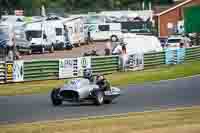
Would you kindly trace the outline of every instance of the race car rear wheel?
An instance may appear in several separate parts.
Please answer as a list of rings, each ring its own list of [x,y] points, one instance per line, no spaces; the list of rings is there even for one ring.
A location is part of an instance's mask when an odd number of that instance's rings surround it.
[[[96,95],[95,101],[96,105],[102,105],[104,102],[104,95],[102,91],[98,91],[94,94]]]
[[[53,91],[52,89],[51,96],[51,100],[53,105],[56,106],[61,105],[62,104],[62,100],[58,98],[59,89],[54,89]]]

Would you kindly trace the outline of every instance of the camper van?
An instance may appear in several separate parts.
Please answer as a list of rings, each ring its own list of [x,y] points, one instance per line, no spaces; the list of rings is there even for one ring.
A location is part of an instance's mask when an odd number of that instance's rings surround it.
[[[45,21],[38,21],[40,22],[35,22],[27,24],[25,28],[27,38],[31,43],[31,47],[32,51],[40,51],[41,53],[45,53],[45,50],[47,50],[51,52],[51,53],[54,52],[54,43],[56,42],[55,35],[55,31],[52,26],[48,25]]]
[[[72,18],[66,18],[63,22],[63,23],[65,26],[68,32],[68,35],[70,43],[74,46],[79,46],[84,43],[86,42],[84,27],[84,25],[83,18],[81,17],[76,18],[75,16],[75,18],[71,17]]]
[[[97,40],[101,41],[99,40],[106,40],[111,39],[111,41],[116,42],[120,37],[121,39],[122,34],[121,29],[121,24],[119,23],[106,23],[102,24],[89,24],[88,26],[88,30],[90,33],[92,39],[97,41]]]

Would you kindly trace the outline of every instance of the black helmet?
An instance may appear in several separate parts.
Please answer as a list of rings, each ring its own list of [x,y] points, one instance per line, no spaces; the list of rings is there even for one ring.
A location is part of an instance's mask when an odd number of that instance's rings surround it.
[[[105,79],[104,75],[100,74],[97,74],[96,78],[98,79],[96,80],[104,80]]]
[[[92,71],[91,69],[85,69],[83,73],[83,77],[89,79],[93,76]]]

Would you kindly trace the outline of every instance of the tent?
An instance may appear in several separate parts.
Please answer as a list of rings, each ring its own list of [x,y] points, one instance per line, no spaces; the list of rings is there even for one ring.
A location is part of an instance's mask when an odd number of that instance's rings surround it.
[[[162,48],[160,42],[157,37],[153,36],[136,35],[132,34],[126,35],[128,34],[126,34],[123,39],[126,45],[127,53],[128,55],[137,54],[141,54],[153,52],[161,52],[162,50]],[[116,46],[113,50],[113,54],[116,54],[120,52],[122,48],[121,49],[121,45]]]

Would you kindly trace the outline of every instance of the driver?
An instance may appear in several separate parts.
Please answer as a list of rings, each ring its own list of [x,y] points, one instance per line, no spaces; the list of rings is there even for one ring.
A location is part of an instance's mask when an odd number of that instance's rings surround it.
[[[110,84],[107,80],[103,75],[97,75],[97,79],[96,83],[99,87],[101,89],[104,91],[112,90],[111,89]]]
[[[91,82],[94,82],[93,73],[92,75],[92,70],[90,69],[85,69],[83,73],[83,78],[87,79]]]

